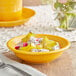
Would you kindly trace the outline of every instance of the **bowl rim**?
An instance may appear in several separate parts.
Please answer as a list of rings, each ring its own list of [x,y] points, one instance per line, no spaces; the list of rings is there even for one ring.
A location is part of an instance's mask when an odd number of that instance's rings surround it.
[[[26,35],[22,35],[14,37],[7,42],[7,47],[12,51],[15,53],[27,54],[32,55],[41,55],[39,54],[43,55],[41,54],[45,55],[43,54],[49,54],[61,52],[69,48],[71,44],[70,41],[69,41],[66,39],[62,37],[54,35],[46,34],[36,34],[39,35],[44,35],[57,37],[64,39],[67,43],[68,44],[64,47],[60,49],[48,52],[26,52],[25,50],[25,52],[22,50],[16,50],[16,49],[11,47],[10,42],[15,39],[21,36],[25,36]]]

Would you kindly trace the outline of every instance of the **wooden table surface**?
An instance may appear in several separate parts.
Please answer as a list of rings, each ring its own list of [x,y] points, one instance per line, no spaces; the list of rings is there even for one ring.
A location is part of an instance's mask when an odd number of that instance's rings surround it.
[[[71,47],[68,52],[69,53],[72,60],[72,64],[73,68],[74,76],[76,76],[76,42],[72,42]]]

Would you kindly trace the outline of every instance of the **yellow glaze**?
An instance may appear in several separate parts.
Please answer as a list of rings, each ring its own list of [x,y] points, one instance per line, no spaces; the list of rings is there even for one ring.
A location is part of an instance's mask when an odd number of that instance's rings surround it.
[[[22,14],[22,0],[0,0],[0,21],[6,21],[7,19],[7,21],[11,20],[15,20],[19,19]]]
[[[29,52],[21,50],[17,50],[14,48],[16,44],[18,44],[21,40],[21,39],[25,37],[25,35],[20,36],[13,38],[7,42],[7,45],[9,49],[13,51],[16,55],[16,56],[25,61],[29,63],[38,63],[36,64],[41,63],[45,63],[50,62],[56,59],[61,56],[62,53],[70,47],[70,42],[67,40],[61,37],[52,35],[42,34],[37,34],[36,38],[37,36],[38,38],[46,36],[48,37],[48,39],[57,41],[58,42],[59,42],[61,49],[53,51],[47,52]]]
[[[28,21],[31,17],[35,15],[35,11],[31,9],[27,8],[23,8],[22,11],[22,16],[19,18],[21,19],[9,21],[0,21],[0,27],[10,27],[19,25],[23,24]]]

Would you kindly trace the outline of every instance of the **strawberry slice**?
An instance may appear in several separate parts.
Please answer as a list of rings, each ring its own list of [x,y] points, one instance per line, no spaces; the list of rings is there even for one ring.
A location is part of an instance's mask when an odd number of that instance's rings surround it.
[[[39,39],[36,39],[36,41],[39,41]]]
[[[15,46],[15,50],[16,48],[17,50],[21,47],[19,46]]]
[[[23,42],[23,47],[29,46],[28,45],[28,43],[26,41],[24,44]]]

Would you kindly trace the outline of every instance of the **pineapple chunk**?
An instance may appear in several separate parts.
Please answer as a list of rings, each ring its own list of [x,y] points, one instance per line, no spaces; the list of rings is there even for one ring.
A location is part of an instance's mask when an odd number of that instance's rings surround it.
[[[56,42],[48,39],[47,37],[44,37],[41,43],[43,46],[43,48],[47,49],[52,50],[52,46],[53,48],[56,44]]]
[[[40,45],[36,45],[36,49],[42,49],[43,48],[41,44]]]
[[[22,40],[22,42],[26,42],[30,40],[30,37],[35,37],[35,34],[31,32],[29,32]]]
[[[29,45],[25,47],[20,47],[20,50],[26,51],[30,52],[28,51],[32,51],[30,50],[36,48],[34,47]]]

